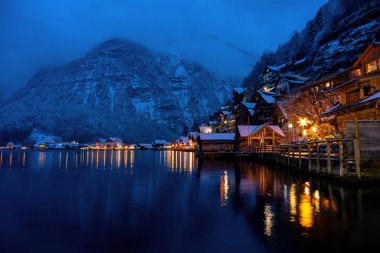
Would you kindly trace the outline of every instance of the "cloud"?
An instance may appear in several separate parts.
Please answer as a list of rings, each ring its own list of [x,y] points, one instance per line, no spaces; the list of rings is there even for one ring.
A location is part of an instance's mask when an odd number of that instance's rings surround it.
[[[326,0],[314,0],[310,1],[298,0],[180,0],[51,0],[14,0],[0,2],[0,41],[0,86],[5,87],[9,90],[17,89],[26,83],[38,69],[52,65],[62,64],[79,57],[104,40],[116,37],[135,40],[157,51],[174,53],[198,62],[220,74],[244,76],[264,49],[276,47],[280,43],[286,41],[292,31],[302,28],[306,22]]]

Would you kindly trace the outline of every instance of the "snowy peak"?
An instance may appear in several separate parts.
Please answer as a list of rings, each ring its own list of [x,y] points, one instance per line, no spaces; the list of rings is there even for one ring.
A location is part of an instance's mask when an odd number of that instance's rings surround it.
[[[34,129],[68,140],[74,139],[82,141],[90,141],[103,136],[118,136],[127,141],[147,141],[159,138],[166,139],[179,135],[185,127],[190,127],[194,121],[203,119],[228,99],[235,84],[229,81],[223,80],[198,64],[194,63],[168,55],[158,54],[135,42],[112,39],[101,44],[83,57],[64,66],[38,72],[22,90],[9,100],[4,106],[0,107],[0,117],[7,120],[0,122],[0,130],[4,129],[9,132],[18,132],[20,136],[26,135]]]

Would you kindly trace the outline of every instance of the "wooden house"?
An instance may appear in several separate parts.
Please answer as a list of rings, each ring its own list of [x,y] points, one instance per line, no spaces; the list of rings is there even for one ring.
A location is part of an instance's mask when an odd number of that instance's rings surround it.
[[[341,129],[344,130],[344,121],[357,119],[360,120],[376,120],[380,119],[379,107],[380,99],[380,43],[374,41],[371,45],[370,44],[354,64],[349,73],[349,80],[333,87],[333,88],[326,91],[326,93],[337,98],[336,105],[328,110],[322,115],[329,116],[335,115],[337,117],[338,123]]]
[[[247,147],[253,147],[273,145],[277,145],[283,141],[286,135],[282,131],[279,126],[275,125],[263,124],[261,125],[239,125],[237,134],[236,139],[238,140],[241,151],[243,151]]]
[[[273,110],[276,99],[275,96],[278,94],[270,92],[266,92],[259,90],[258,89],[252,97],[250,102],[256,104],[255,107],[255,111],[254,124],[260,124],[267,123],[272,124],[274,120],[273,115]]]
[[[234,88],[233,91],[233,101],[235,106],[245,101],[249,101],[249,100],[254,93],[252,89],[248,88],[244,88],[240,87],[238,88]]]
[[[236,105],[234,109],[236,110],[234,111],[235,117],[235,123],[236,125],[247,124],[253,124],[254,120],[256,103],[244,102],[239,103],[241,104]]]
[[[214,133],[202,134],[203,133],[199,134],[197,144],[198,142],[198,148],[199,152],[221,152],[223,151],[228,152],[235,151],[235,133]]]

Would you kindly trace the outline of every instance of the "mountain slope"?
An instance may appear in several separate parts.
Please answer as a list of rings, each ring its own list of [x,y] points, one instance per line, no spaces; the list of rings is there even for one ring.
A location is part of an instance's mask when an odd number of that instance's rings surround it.
[[[340,70],[349,68],[370,42],[379,37],[380,25],[380,0],[331,0],[319,10],[314,18],[306,24],[305,28],[300,32],[295,32],[285,44],[279,46],[275,52],[266,51],[256,63],[248,77],[243,82],[243,86],[248,87],[254,87],[258,76],[262,73],[266,65],[280,65],[286,62],[307,58],[307,63],[304,68],[300,70],[300,74],[318,79],[326,75],[340,71]]]
[[[33,129],[59,136],[66,140],[75,139],[81,141],[93,141],[96,137],[107,136],[118,136],[127,141],[147,141],[157,138],[171,138],[180,133],[185,126],[190,126],[194,121],[206,116],[224,102],[231,93],[232,84],[217,77],[206,70],[202,66],[172,56],[155,54],[143,46],[133,42],[114,39],[103,43],[82,58],[62,67],[40,71],[32,78],[26,86],[0,107],[0,127],[2,135],[0,138],[4,141],[11,136],[17,139],[22,139]]]

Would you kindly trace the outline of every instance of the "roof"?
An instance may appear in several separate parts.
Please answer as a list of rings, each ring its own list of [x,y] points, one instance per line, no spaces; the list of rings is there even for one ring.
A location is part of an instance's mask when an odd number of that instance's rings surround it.
[[[359,67],[360,63],[367,55],[373,48],[378,47],[380,46],[380,42],[374,41],[372,43],[367,46],[367,47],[357,60],[355,62],[353,65],[353,67]]]
[[[248,137],[255,134],[256,133],[263,128],[267,126],[268,127],[278,134],[283,137],[285,137],[285,135],[278,125],[271,125],[263,124],[261,125],[239,125],[238,127],[239,133],[241,137]]]
[[[210,133],[206,134],[200,134],[199,136],[200,140],[220,141],[234,141],[235,139],[235,133]]]
[[[294,62],[294,65],[297,65],[302,63],[306,61],[307,58],[303,58]]]
[[[233,91],[239,94],[240,94],[244,93],[245,89],[246,88],[238,87],[236,88],[234,88]]]
[[[256,103],[243,102],[240,104],[242,104],[248,109],[254,109],[256,105]]]
[[[262,91],[258,90],[257,91],[260,95],[266,102],[271,104],[275,103],[275,98],[273,96],[269,95],[266,93]]]
[[[364,103],[369,102],[373,100],[379,99],[380,97],[380,90],[378,91],[366,98],[358,102],[360,103]]]
[[[222,111],[222,114],[227,115],[229,115],[233,113],[229,111],[228,111]]]
[[[326,116],[330,114],[349,108],[361,105],[366,103],[371,102],[375,100],[380,99],[380,90],[376,92],[368,97],[353,103],[349,104],[341,105],[339,104],[329,109],[323,113],[321,114]]]

